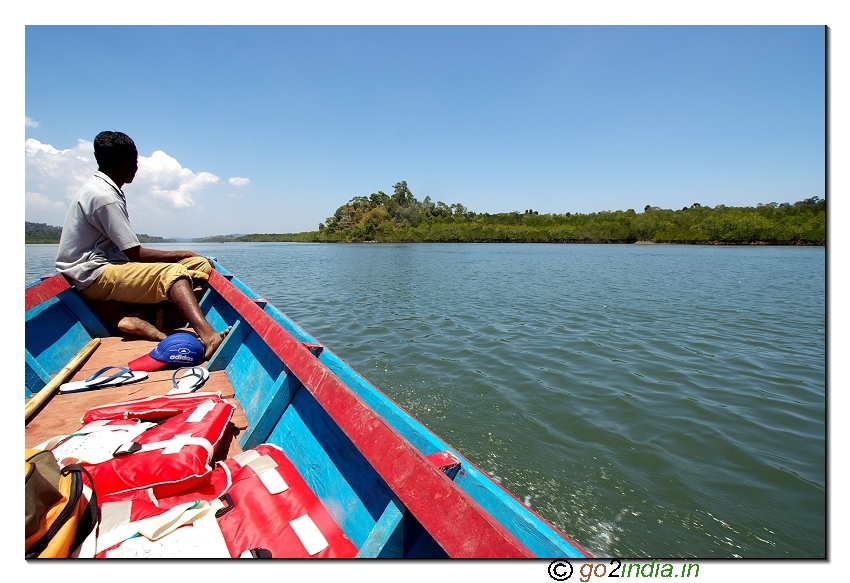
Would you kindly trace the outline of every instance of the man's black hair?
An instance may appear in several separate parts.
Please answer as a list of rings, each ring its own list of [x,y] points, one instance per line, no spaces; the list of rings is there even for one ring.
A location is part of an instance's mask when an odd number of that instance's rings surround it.
[[[102,171],[108,171],[113,170],[119,167],[127,161],[136,161],[138,152],[134,142],[129,136],[121,132],[105,131],[98,134],[94,140],[94,152],[95,158],[98,164],[98,169]]]

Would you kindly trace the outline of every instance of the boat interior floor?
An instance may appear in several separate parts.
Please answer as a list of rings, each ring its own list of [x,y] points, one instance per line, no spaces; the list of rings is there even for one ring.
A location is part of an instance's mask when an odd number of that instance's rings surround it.
[[[64,394],[57,392],[26,421],[25,432],[25,447],[32,447],[56,436],[70,434],[81,427],[81,419],[86,411],[93,407],[153,396],[165,395],[173,388],[172,379],[174,368],[170,367],[162,370],[150,372],[147,379],[134,383],[75,393]],[[98,347],[68,381],[82,381],[100,369],[110,366],[126,366],[128,362],[150,352],[158,343],[152,340],[118,337],[102,338]],[[223,398],[236,406],[230,424],[231,431],[226,434],[214,456],[213,462],[228,458],[243,452],[238,442],[239,434],[247,429],[247,421],[243,410],[235,397],[234,390],[225,371],[213,371],[199,392],[219,392]]]

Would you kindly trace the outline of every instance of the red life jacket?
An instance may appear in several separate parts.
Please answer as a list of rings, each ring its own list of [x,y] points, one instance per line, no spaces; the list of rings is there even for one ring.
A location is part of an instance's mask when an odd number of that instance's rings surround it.
[[[269,444],[262,444],[233,458],[218,462],[210,476],[192,488],[167,497],[160,497],[150,490],[128,492],[101,497],[102,504],[124,501],[132,503],[134,520],[158,508],[161,513],[198,501],[213,502],[221,498],[225,504],[218,512],[217,522],[232,557],[251,556],[282,558],[351,558],[356,556],[357,548],[337,524],[280,448]]]
[[[154,396],[95,407],[88,410],[84,415],[81,422],[87,424],[97,420],[118,419],[138,419],[143,421],[167,418],[194,407],[209,399],[222,400],[219,392],[196,392],[192,393],[163,396]]]
[[[82,463],[92,476],[100,495],[152,488],[156,496],[168,496],[199,484],[212,472],[211,463],[215,450],[225,433],[235,406],[225,401],[216,393],[186,395],[159,397],[99,407],[89,410],[83,418],[84,423],[107,419],[137,419],[162,421],[114,451],[112,459],[95,464]]]

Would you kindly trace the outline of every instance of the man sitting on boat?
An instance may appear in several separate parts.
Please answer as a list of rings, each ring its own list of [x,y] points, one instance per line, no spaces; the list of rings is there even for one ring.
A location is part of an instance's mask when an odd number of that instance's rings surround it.
[[[208,280],[212,267],[208,260],[190,251],[168,251],[142,247],[130,223],[122,186],[133,181],[138,169],[138,151],[132,139],[122,132],[104,131],[95,136],[94,153],[99,169],[80,189],[67,214],[60,240],[56,263],[57,270],[70,280],[82,295],[91,300],[107,300],[140,304],[154,304],[165,301],[173,303],[204,344],[206,358],[210,358],[228,332],[217,333],[203,315],[194,292],[194,284]],[[123,320],[119,328],[146,336],[162,334],[159,330],[138,317],[130,315],[131,320]]]

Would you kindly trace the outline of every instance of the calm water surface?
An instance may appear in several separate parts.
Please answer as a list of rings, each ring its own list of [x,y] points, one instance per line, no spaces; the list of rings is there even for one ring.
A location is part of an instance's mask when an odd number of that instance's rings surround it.
[[[187,248],[212,256],[368,378],[375,385],[554,524],[599,556],[642,557],[825,557],[825,252],[823,248],[632,245],[418,244],[257,244],[155,245],[168,249]],[[56,245],[26,246],[27,282],[52,270]]]

